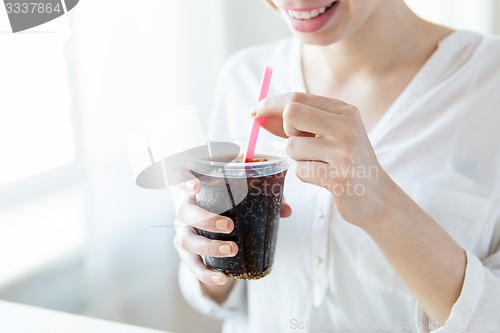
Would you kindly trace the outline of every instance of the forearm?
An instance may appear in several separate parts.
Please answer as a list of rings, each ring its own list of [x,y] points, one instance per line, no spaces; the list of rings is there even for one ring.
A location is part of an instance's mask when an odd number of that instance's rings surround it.
[[[409,197],[395,184],[391,180],[390,193],[387,198],[388,209],[389,213],[385,219],[362,227],[376,243],[397,274],[411,291],[429,317],[442,326],[450,314],[452,308],[460,295],[464,279],[466,264],[466,258],[465,251]]]
[[[225,302],[234,286],[235,281],[234,278],[228,278],[227,284],[223,285],[211,285],[200,282],[203,292],[209,297],[219,304],[223,304]]]

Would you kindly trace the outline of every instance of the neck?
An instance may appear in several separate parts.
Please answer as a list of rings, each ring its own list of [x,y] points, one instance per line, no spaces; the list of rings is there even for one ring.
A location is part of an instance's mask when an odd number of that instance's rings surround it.
[[[412,13],[403,1],[384,0],[362,27],[355,32],[346,36],[336,43],[327,46],[303,45],[304,65],[313,64],[338,82],[349,79],[354,74],[376,75],[378,73],[384,73],[405,63],[416,57],[422,56],[419,52],[430,52],[425,50],[426,36],[431,26],[435,26],[422,20]]]

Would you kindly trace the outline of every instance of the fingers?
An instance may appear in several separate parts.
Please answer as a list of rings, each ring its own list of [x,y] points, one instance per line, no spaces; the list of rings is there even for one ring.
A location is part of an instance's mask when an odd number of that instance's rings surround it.
[[[187,193],[191,195],[195,195],[199,193],[201,189],[201,183],[188,169],[182,168],[175,168],[169,176],[173,184],[177,184],[176,187]]]
[[[311,136],[306,134],[314,134],[320,136],[325,136],[332,131],[332,127],[336,125],[337,119],[335,114],[328,113],[318,109],[303,104],[295,103],[290,103],[285,106],[283,113],[283,128],[288,137],[297,136]]]
[[[350,110],[350,106],[342,101],[321,96],[297,92],[293,92],[291,93],[271,96],[258,103],[252,108],[251,112],[255,112],[255,116],[259,118],[280,115],[283,111],[286,105],[293,103],[305,105],[331,113],[342,114],[348,113]]]
[[[203,256],[216,257],[220,258],[229,257],[234,257],[238,251],[238,247],[235,242],[229,241],[224,241],[212,240],[197,234],[197,233],[193,228],[189,228],[186,230],[179,230],[177,233],[174,241],[177,248],[185,251],[191,253]]]
[[[182,189],[184,193],[179,195],[176,201],[176,216],[178,221],[181,221],[184,226],[191,226],[202,230],[219,233],[230,233],[234,228],[234,223],[230,218],[224,217],[208,211],[198,206],[196,203],[194,195],[200,192],[202,186],[200,181],[191,174],[187,169],[177,168],[175,172],[177,178],[185,180],[184,182],[179,184],[177,187]]]
[[[349,117],[346,116],[358,114],[356,108],[341,101],[325,97],[302,93],[290,93],[270,97],[260,102],[251,109],[251,113],[255,118],[262,119],[262,127],[274,134],[282,137],[301,136],[329,136],[336,132],[336,127],[346,121]]]
[[[291,137],[287,139],[285,150],[286,154],[291,158],[297,161],[316,161],[332,163],[336,152],[336,148],[332,146],[332,142],[326,138],[318,137],[313,138],[295,137]]]
[[[186,226],[191,226],[202,230],[219,233],[229,233],[233,231],[234,227],[233,221],[229,218],[212,213],[200,207],[194,203],[194,200],[183,200],[177,204],[176,216],[179,221]]]
[[[178,250],[179,254],[182,260],[186,266],[202,283],[206,284],[219,285],[223,285],[227,283],[228,277],[224,274],[220,272],[214,272],[207,268],[203,262],[202,258],[198,255],[187,252],[183,250]]]
[[[272,134],[283,138],[287,138],[288,137],[284,131],[283,126],[283,120],[281,112],[279,115],[264,117],[266,118],[259,118],[262,119],[261,123],[261,127],[263,128]]]
[[[207,268],[200,256],[218,257],[218,258],[235,256],[238,251],[238,247],[235,242],[211,240],[198,234],[194,227],[211,232],[224,233],[230,233],[234,228],[234,224],[231,219],[209,212],[196,205],[195,195],[199,193],[201,189],[201,182],[192,174],[186,169],[177,167],[171,175],[175,180],[176,185],[182,192],[178,197],[176,204],[176,213],[177,217],[175,224],[177,233],[174,239],[174,245],[182,260],[190,270],[202,283],[216,285],[223,285],[227,283],[228,277],[224,274],[220,272],[214,272]]]
[[[283,202],[280,211],[280,217],[283,218],[287,218],[291,216],[292,214],[292,210],[290,206],[285,202]]]

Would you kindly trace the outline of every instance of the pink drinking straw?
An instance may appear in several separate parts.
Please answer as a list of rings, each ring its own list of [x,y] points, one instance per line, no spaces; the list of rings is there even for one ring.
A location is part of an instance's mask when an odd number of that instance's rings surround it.
[[[244,159],[244,163],[249,163],[253,161],[256,144],[258,135],[262,122],[262,118],[254,119],[254,121],[251,130],[250,135],[245,152]],[[273,69],[267,66],[264,71],[261,83],[260,96],[259,94],[258,102],[259,102],[267,97],[270,85],[272,74]]]

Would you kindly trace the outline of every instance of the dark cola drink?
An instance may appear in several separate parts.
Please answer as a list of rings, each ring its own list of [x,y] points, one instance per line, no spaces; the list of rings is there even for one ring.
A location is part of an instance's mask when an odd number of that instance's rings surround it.
[[[204,171],[202,167],[192,173],[201,180],[202,187],[200,192],[196,197],[197,204],[207,210],[231,218],[234,222],[234,230],[229,234],[214,233],[200,230],[202,235],[211,239],[227,241],[234,241],[238,246],[237,256],[224,258],[206,257],[205,262],[207,266],[213,270],[223,272],[229,276],[240,279],[259,279],[270,273],[273,264],[278,232],[285,177],[288,166],[287,158],[280,158],[267,155],[257,155],[253,163],[241,163],[241,158],[231,163],[224,162],[224,158],[216,158],[206,162]]]

